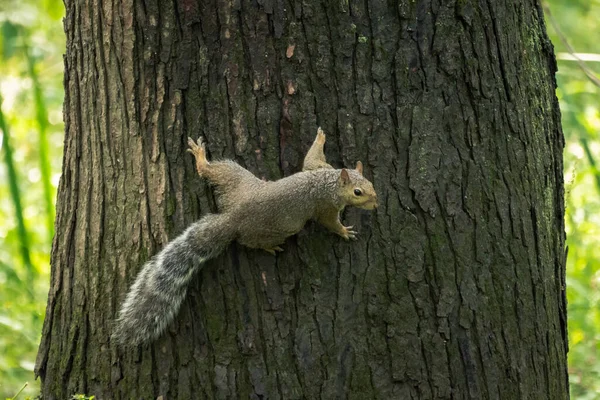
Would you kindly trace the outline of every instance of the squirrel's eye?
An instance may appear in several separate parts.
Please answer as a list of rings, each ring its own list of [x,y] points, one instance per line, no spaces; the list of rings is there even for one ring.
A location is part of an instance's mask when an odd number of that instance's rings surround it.
[[[354,193],[357,197],[358,196],[362,195],[362,191],[359,189],[354,189]]]

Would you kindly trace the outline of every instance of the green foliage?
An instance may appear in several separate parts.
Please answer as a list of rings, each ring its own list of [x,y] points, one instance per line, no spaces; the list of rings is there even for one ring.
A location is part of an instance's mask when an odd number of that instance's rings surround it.
[[[600,398],[600,283],[600,112],[599,107],[600,89],[584,72],[577,62],[566,59],[568,49],[561,40],[562,35],[577,53],[600,53],[598,46],[598,22],[600,18],[600,1],[551,0],[548,5],[555,21],[548,19],[548,31],[554,44],[557,55],[559,70],[557,76],[559,88],[557,92],[561,106],[563,129],[566,141],[564,158],[565,164],[566,199],[566,223],[568,251],[567,278],[567,289],[569,332],[569,368],[572,399],[579,400]],[[584,62],[592,73],[600,78],[600,54],[596,54],[598,61]]]
[[[60,0],[45,0],[41,2],[33,0],[2,0],[0,4],[0,290],[0,398],[8,397],[26,399],[39,394],[39,382],[33,379],[33,369],[41,332],[49,281],[49,255],[51,244],[54,214],[54,201],[59,174],[63,139],[62,106],[63,95],[62,80],[64,41],[61,20],[65,8]]]
[[[19,396],[24,390],[28,385],[28,382],[26,382],[14,396],[10,398],[5,399],[8,400],[16,400]]]

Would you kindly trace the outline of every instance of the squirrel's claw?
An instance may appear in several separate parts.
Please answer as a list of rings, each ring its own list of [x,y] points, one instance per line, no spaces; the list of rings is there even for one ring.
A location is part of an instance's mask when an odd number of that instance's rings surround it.
[[[326,136],[324,132],[321,127],[318,127],[316,139],[316,142],[320,144],[324,144],[326,140]]]
[[[188,143],[187,141],[188,147],[189,145],[188,151],[193,153],[195,151],[198,149],[198,145],[196,143],[192,138],[188,137]]]
[[[275,246],[271,248],[266,249],[268,248],[263,249],[272,255],[276,256],[276,252],[281,252],[285,250],[279,246]]]
[[[205,146],[202,140],[202,138],[198,138],[197,142],[196,142],[191,138],[188,137],[188,147],[187,151],[196,156],[199,156],[204,157],[205,155]]]
[[[206,153],[205,146],[202,140],[202,138],[198,138],[196,143],[192,138],[188,137],[188,149],[185,150],[190,153],[195,157],[196,165],[196,169],[199,175],[202,176],[204,168],[208,165],[208,161],[206,158]]]
[[[197,142],[192,139],[193,138],[188,137],[188,143],[189,149],[187,150],[195,151],[200,150],[204,150],[205,147],[203,141],[201,137],[199,138],[198,138]]]
[[[353,226],[344,226],[341,235],[345,240],[357,240],[357,238],[358,232],[353,230]]]

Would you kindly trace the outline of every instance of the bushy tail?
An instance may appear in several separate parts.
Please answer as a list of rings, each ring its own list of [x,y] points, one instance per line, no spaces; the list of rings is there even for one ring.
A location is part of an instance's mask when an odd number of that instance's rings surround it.
[[[153,340],[159,337],[176,315],[185,296],[189,282],[203,263],[221,253],[234,238],[234,232],[226,214],[209,214],[190,226],[186,231],[169,243],[152,259],[145,264],[132,285],[120,309],[112,339],[116,343],[123,345],[134,345]]]

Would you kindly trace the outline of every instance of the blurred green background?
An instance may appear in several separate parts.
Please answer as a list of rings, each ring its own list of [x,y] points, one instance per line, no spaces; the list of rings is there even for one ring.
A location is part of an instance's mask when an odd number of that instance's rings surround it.
[[[63,137],[62,107],[63,95],[62,78],[65,41],[62,24],[64,6],[60,0],[0,0],[0,325],[0,399],[12,396],[26,383],[30,382],[18,398],[37,395],[40,383],[33,380],[33,369],[46,303],[49,280],[49,263],[56,191],[61,169]],[[547,17],[548,31],[554,43],[559,65],[557,94],[560,99],[566,145],[565,153],[566,223],[568,238],[568,269],[569,365],[572,399],[600,399],[600,229],[600,123],[598,78],[600,74],[600,0],[552,0],[545,4],[552,12]],[[573,59],[572,52],[581,53],[585,66]]]

